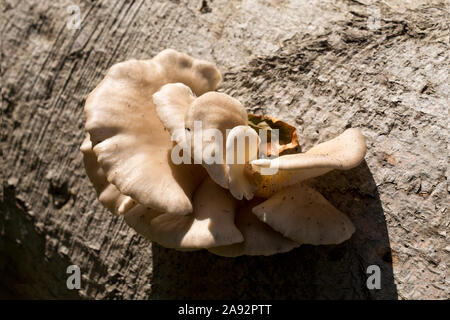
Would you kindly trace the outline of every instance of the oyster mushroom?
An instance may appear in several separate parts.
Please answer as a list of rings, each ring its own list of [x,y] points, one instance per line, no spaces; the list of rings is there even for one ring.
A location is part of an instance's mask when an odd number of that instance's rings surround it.
[[[221,78],[220,73],[213,65],[205,61],[195,60],[184,54],[171,50],[165,50],[150,60],[132,60],[113,65],[103,80],[88,97],[85,107],[86,117],[86,129],[90,135],[93,150],[108,180],[123,194],[129,196],[145,206],[177,214],[187,214],[192,212],[191,196],[204,176],[200,166],[183,165],[176,166],[169,161],[172,144],[170,135],[157,116],[151,97],[163,84],[181,81],[189,85],[195,93],[199,95],[214,89]]]
[[[304,153],[289,154],[270,159],[258,159],[258,151],[267,149],[267,144],[260,140],[256,131],[249,126],[247,113],[241,103],[228,95],[214,91],[221,78],[219,71],[212,64],[172,50],[164,50],[151,60],[132,60],[114,65],[87,99],[85,108],[87,137],[82,146],[86,171],[93,184],[101,203],[111,211],[123,216],[127,224],[145,237],[164,246],[181,250],[207,249],[214,254],[232,257],[240,255],[269,255],[288,251],[303,244],[336,244],[348,239],[355,230],[350,220],[316,191],[301,182],[335,169],[346,170],[358,166],[365,154],[365,141],[358,129],[348,129],[334,139],[316,146]],[[273,174],[267,175],[267,169]]]

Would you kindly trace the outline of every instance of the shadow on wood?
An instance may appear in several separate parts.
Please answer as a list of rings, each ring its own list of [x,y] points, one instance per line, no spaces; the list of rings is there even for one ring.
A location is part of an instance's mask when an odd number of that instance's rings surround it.
[[[74,290],[68,290],[66,283],[67,277],[66,268],[73,264],[68,257],[49,250],[46,241],[45,233],[37,231],[35,219],[26,206],[16,195],[15,187],[4,185],[5,201],[0,201],[0,212],[5,215],[0,221],[0,229],[4,232],[0,238],[0,299],[50,299],[54,298],[65,299],[79,299],[78,293]]]
[[[225,258],[214,255],[204,250],[195,252],[181,252],[152,244],[153,260],[152,292],[149,298],[160,299],[342,299],[397,299],[397,291],[393,277],[392,258],[385,218],[374,180],[365,161],[358,167],[347,172],[335,171],[309,182],[338,208],[349,215],[357,230],[350,240],[339,245],[327,246],[304,245],[288,253],[266,257],[262,256],[244,256],[236,258]],[[381,272],[381,289],[368,290],[366,282],[369,275],[366,268],[370,265],[379,265]]]

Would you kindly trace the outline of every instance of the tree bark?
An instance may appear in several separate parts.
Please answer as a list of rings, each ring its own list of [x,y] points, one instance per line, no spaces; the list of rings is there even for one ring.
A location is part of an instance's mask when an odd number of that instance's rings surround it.
[[[448,5],[445,1],[372,1],[367,0],[287,1],[123,1],[20,1],[4,0],[2,4],[1,68],[2,86],[1,164],[2,184],[0,199],[0,298],[77,298],[162,299],[184,298],[331,299],[450,299],[448,271],[449,264],[448,167]],[[128,227],[121,218],[112,216],[100,204],[84,171],[79,147],[85,135],[83,107],[87,96],[101,80],[111,64],[133,58],[148,59],[166,48],[173,48],[216,63],[224,76],[220,90],[240,100],[249,112],[271,115],[297,126],[303,151],[337,135],[348,127],[359,127],[367,139],[368,150],[365,163],[347,172],[335,171],[309,182],[354,222],[357,231],[350,240],[338,246],[303,246],[288,253],[267,257],[222,258],[206,252],[181,252],[164,248],[145,240]],[[66,268],[78,264],[82,273],[81,290],[68,290]],[[381,289],[368,289],[369,265],[378,265],[381,271]],[[76,29],[76,10],[71,5],[79,7],[81,23]]]

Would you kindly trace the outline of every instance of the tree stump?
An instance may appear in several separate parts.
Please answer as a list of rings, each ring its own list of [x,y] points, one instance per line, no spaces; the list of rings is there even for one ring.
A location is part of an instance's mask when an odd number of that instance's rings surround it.
[[[367,0],[287,1],[175,1],[22,1],[4,0],[2,4],[1,68],[2,88],[0,231],[0,298],[135,299],[251,299],[450,299],[448,269],[450,262],[448,202],[448,54],[449,50],[448,5],[445,1],[387,1],[382,3]],[[349,241],[337,246],[302,246],[288,253],[267,257],[222,258],[204,251],[180,252],[152,244],[127,226],[120,217],[113,217],[97,200],[94,190],[85,173],[79,148],[85,133],[83,107],[87,96],[99,82],[112,64],[132,58],[147,60],[165,48],[172,48],[216,63],[224,77],[220,90],[240,100],[249,112],[274,116],[296,126],[303,151],[337,135],[349,127],[359,127],[367,139],[368,150],[365,163],[347,172],[335,171],[309,182],[354,222],[357,231]],[[82,277],[80,290],[68,290],[66,268],[71,265],[79,265]],[[380,266],[382,289],[369,289],[366,284],[370,265]]]

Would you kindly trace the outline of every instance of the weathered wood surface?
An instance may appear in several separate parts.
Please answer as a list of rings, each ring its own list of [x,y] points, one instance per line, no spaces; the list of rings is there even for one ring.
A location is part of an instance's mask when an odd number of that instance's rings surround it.
[[[349,1],[220,1],[26,1],[3,0],[2,5],[1,65],[2,101],[2,188],[0,210],[0,297],[47,298],[323,298],[371,299],[390,298],[449,298],[449,220],[447,211],[448,195],[448,64],[449,58],[448,1],[392,1],[371,5],[369,0]],[[335,205],[350,216],[358,229],[351,240],[339,246],[303,246],[289,253],[268,257],[221,258],[206,252],[184,253],[160,247],[141,238],[120,219],[111,215],[100,205],[84,172],[79,147],[84,136],[83,101],[113,63],[132,58],[146,59],[169,47],[216,62],[225,77],[220,89],[240,100],[249,111],[269,114],[295,124],[304,150],[341,132],[347,127],[360,127],[367,138],[368,150],[365,163],[348,172],[333,172],[311,182]],[[66,267],[72,264],[80,265],[82,273],[82,290],[69,291],[66,287]],[[366,288],[367,265],[379,264],[382,274],[382,290],[370,290]],[[71,16],[66,10],[72,3],[79,6],[82,18],[80,28],[72,30],[67,25]]]

